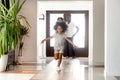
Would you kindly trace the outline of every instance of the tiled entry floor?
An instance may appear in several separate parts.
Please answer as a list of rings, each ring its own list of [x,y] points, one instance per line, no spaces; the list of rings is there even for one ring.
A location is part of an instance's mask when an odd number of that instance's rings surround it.
[[[88,62],[87,59],[81,58],[71,59],[70,57],[69,59],[63,58],[63,61],[61,67],[62,70],[60,72],[56,71],[56,66],[57,62],[53,58],[45,60],[47,61],[47,65],[46,63],[45,63],[38,65],[33,64],[35,65],[30,64],[32,65],[21,65],[14,67],[14,70],[9,71],[0,73],[0,80],[117,80],[117,78],[113,77],[105,77],[104,74],[104,67],[94,67],[88,66]],[[50,60],[48,61],[46,60]]]
[[[116,78],[112,77],[105,77],[104,74],[104,67],[94,67],[88,66],[87,59],[77,58],[75,59],[63,59],[63,61],[61,67],[62,70],[59,72],[60,71],[56,71],[56,64],[57,64],[56,60],[52,60],[49,64],[48,63],[45,69],[39,72],[35,75],[33,76],[31,80],[117,80]]]

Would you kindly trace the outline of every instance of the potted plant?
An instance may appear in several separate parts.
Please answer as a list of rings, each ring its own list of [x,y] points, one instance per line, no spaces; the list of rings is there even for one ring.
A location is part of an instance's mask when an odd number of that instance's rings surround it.
[[[0,1],[0,71],[4,71],[6,67],[7,63],[7,60],[9,52],[17,47],[20,42],[22,33],[22,31],[25,27],[28,28],[30,26],[28,22],[24,16],[22,15],[18,15],[18,14],[26,0],[21,1],[19,0],[9,0],[9,8],[6,8],[6,5],[3,5]],[[24,25],[23,22],[20,21],[23,20],[24,20]],[[6,3],[5,0],[4,1],[4,3]]]
[[[29,31],[29,27],[23,27],[25,28],[21,29],[21,35],[19,44],[18,49],[18,54],[16,64],[17,64],[21,65],[22,63],[22,59],[23,55],[22,57],[23,54],[22,53],[24,42],[25,37],[28,36]]]

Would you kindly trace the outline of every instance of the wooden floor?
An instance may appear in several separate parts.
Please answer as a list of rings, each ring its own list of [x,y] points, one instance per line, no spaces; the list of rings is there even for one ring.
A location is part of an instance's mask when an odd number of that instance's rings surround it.
[[[32,78],[31,80],[89,80],[86,78],[88,78],[86,74],[85,76],[85,72],[87,72],[88,68],[87,70],[88,66],[84,64],[84,65],[81,63],[79,59],[63,59],[61,66],[61,71],[57,71],[56,69],[57,61],[56,60],[52,60],[46,67],[45,69],[41,71]]]
[[[57,71],[56,69],[57,61],[52,58],[45,58],[47,59],[42,59],[40,64],[25,64],[16,66],[12,68],[11,66],[11,70],[5,72],[1,72],[0,75],[0,80],[120,80],[120,78],[119,77],[109,76],[105,76],[104,73],[104,67],[102,66],[89,66],[88,63],[88,59],[84,58],[74,58],[76,59],[68,58],[63,58],[63,60],[61,66],[62,71],[61,69],[61,71]]]

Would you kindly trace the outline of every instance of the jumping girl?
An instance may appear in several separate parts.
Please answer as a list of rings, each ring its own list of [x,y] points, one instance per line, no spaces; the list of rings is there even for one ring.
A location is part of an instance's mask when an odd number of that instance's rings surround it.
[[[67,25],[63,22],[57,22],[54,27],[55,31],[56,31],[54,35],[46,38],[47,39],[44,39],[40,42],[43,43],[45,41],[52,39],[50,38],[55,38],[54,51],[54,57],[57,61],[58,59],[57,70],[61,70],[60,67],[61,62],[62,60],[62,56],[64,52],[64,45],[65,39],[67,41],[72,45],[73,45],[74,48],[76,48],[78,47],[74,45],[73,42],[66,37],[65,32],[67,29]]]

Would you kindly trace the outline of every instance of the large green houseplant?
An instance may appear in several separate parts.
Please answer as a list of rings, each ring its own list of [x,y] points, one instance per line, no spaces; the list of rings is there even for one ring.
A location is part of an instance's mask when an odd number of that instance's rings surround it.
[[[22,7],[26,0],[21,0],[23,1],[19,0],[9,0],[9,8],[6,8],[6,5],[1,3],[0,1],[0,59],[5,55],[9,53],[11,50],[15,49],[20,42],[23,36],[23,31],[27,30],[28,31],[30,25],[29,24],[25,17],[22,15],[18,15],[20,10],[21,10]],[[7,2],[4,0],[4,4],[5,3]],[[0,64],[1,66],[1,62]]]

